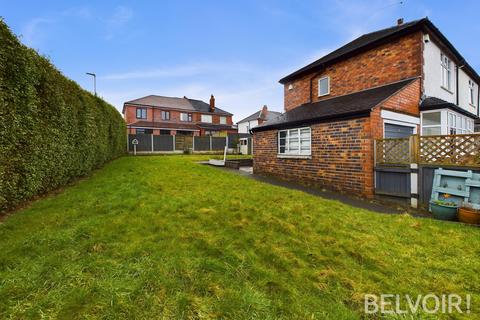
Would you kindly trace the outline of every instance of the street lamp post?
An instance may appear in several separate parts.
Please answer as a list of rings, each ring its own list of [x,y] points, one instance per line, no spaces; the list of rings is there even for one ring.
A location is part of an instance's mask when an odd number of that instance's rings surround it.
[[[95,96],[97,95],[96,88],[96,75],[95,73],[91,73],[87,72],[86,74],[92,76],[94,81],[94,92]]]

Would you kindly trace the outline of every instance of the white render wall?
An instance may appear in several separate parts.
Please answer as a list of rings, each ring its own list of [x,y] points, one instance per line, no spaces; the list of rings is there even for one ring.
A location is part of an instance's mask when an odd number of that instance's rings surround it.
[[[456,65],[452,60],[452,87],[450,92],[442,87],[441,72],[441,49],[431,40],[427,43],[424,42],[423,59],[424,57],[424,92],[426,96],[436,97],[455,104],[457,103],[456,83],[457,79],[456,74]],[[472,113],[477,114],[478,100],[478,83],[475,84],[475,107],[472,107],[469,103],[469,93],[468,80],[471,78],[461,69],[459,69],[459,106],[464,109]]]
[[[477,114],[478,102],[478,88],[479,88],[477,84],[475,84],[474,89],[474,104],[471,106],[470,101],[469,80],[473,80],[461,69],[459,69],[459,105],[463,108],[472,113]]]
[[[252,120],[254,121],[249,121],[238,123],[238,133],[249,133],[249,129],[251,129],[254,127],[258,126],[258,120]]]

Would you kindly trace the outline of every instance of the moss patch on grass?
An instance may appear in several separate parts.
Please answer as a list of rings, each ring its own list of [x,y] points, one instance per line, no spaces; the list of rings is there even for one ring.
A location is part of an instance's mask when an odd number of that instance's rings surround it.
[[[0,224],[0,318],[124,318],[147,319],[165,318],[303,319],[363,319],[364,293],[416,294],[472,294],[471,314],[438,315],[445,318],[480,317],[480,275],[480,229],[461,225],[413,218],[407,215],[381,215],[303,193],[266,184],[194,162],[209,158],[202,156],[152,156],[148,157],[125,157],[112,162],[85,180],[57,195],[35,202],[29,207],[12,215]]]

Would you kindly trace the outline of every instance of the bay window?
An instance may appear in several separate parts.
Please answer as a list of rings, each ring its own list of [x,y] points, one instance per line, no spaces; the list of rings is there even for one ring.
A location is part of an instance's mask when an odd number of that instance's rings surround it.
[[[422,113],[422,135],[438,135],[442,134],[441,129],[441,113],[439,110],[438,112],[434,112]]]
[[[474,132],[474,119],[448,109],[443,109],[438,111],[426,112],[422,112],[421,117],[421,134],[425,136],[432,135],[444,135],[467,134]]]
[[[311,155],[311,129],[307,127],[305,128],[298,128],[278,131],[278,155],[288,155],[293,156],[297,155],[302,156],[306,156]]]

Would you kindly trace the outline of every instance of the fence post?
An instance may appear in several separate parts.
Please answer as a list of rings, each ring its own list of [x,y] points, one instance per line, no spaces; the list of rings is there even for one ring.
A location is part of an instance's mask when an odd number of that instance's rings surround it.
[[[151,150],[153,154],[154,151],[154,141],[153,132],[151,135]]]
[[[418,180],[418,174],[419,170],[418,166],[419,158],[419,149],[420,145],[419,140],[419,135],[413,135],[409,137],[410,157],[410,192],[411,194],[410,199],[411,207],[416,208],[418,207],[419,190],[418,185],[419,181]]]
[[[176,143],[175,139],[175,135],[172,135],[173,147],[173,152],[175,152],[175,143]]]
[[[192,141],[192,152],[196,151],[195,150],[195,136],[193,136]]]
[[[210,145],[210,149],[208,150],[212,151],[212,137],[210,134],[209,138],[210,137],[209,141]]]
[[[225,147],[227,147],[227,152],[228,150],[228,146],[229,148],[228,143],[228,132],[225,138]]]

